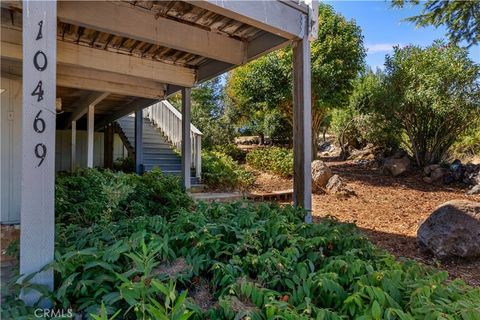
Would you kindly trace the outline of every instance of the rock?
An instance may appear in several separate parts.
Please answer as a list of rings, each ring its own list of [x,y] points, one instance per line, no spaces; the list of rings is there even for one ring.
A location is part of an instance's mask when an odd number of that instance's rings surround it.
[[[315,193],[321,193],[326,186],[329,180],[333,175],[332,171],[331,170],[323,161],[319,160],[316,160],[312,162],[312,191]]]
[[[469,195],[476,195],[480,194],[480,184],[477,185],[473,187],[468,191],[467,192],[466,194]]]
[[[448,170],[444,168],[440,167],[432,171],[431,170],[430,177],[432,181],[432,182],[436,182],[440,180],[445,176],[448,174]]]
[[[374,160],[377,149],[373,144],[369,143],[364,148],[360,150],[354,149],[350,151],[350,155],[348,159],[351,160]]]
[[[326,187],[326,191],[329,193],[334,194],[338,196],[347,197],[354,195],[356,195],[354,191],[347,187],[346,183],[344,181],[339,175],[335,174],[329,179],[327,184]]]
[[[431,165],[425,166],[424,168],[424,172],[427,176],[430,175],[431,172],[438,168],[441,168],[441,165],[437,164],[433,164]]]
[[[429,177],[425,177],[424,176],[423,181],[429,184],[431,184],[433,182],[431,178]]]
[[[326,190],[331,193],[336,193],[338,192],[345,187],[345,183],[344,183],[343,179],[341,179],[339,175],[335,174],[329,179],[327,184],[326,186]]]
[[[408,156],[404,156],[401,158],[397,158],[394,156],[386,159],[384,164],[383,167],[383,171],[384,173],[388,173],[394,176],[395,177],[404,173],[409,170],[410,164],[410,160]]]
[[[466,200],[454,200],[445,203],[435,209],[432,213],[421,225],[417,233],[417,241],[421,247],[430,250],[438,259],[464,258],[466,259],[471,258],[480,257],[480,203]]]

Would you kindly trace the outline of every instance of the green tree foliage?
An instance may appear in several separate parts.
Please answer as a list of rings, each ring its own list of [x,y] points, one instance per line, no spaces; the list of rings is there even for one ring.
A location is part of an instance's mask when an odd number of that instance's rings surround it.
[[[348,107],[344,108],[337,108],[332,111],[331,129],[335,134],[342,149],[342,153],[344,157],[348,157],[348,147],[359,148],[365,147],[369,142],[387,152],[398,147],[400,143],[401,132],[399,126],[395,123],[388,120],[384,113],[375,112],[372,108],[372,105],[377,104],[383,97],[383,81],[384,75],[380,72],[374,73],[369,70],[356,79],[354,83],[354,88],[350,96]]]
[[[292,150],[290,149],[274,147],[269,147],[265,148],[258,148],[253,150],[248,153],[246,158],[247,164],[253,168],[264,171],[273,173],[287,178],[293,176],[293,166],[294,158]]]
[[[361,31],[354,21],[348,21],[342,16],[334,12],[333,7],[321,3],[319,10],[319,39],[311,43],[312,83],[312,122],[313,138],[315,142],[327,110],[332,107],[340,106],[346,103],[348,95],[352,88],[352,81],[363,68],[363,61],[365,53]],[[227,82],[227,93],[236,111],[238,120],[254,119],[259,126],[263,123],[266,115],[272,110],[279,110],[292,124],[292,49],[288,48],[270,54],[231,72]]]
[[[480,1],[476,0],[466,1],[442,0],[428,0],[422,3],[424,7],[421,14],[407,19],[409,21],[415,22],[418,27],[430,25],[437,27],[444,24],[448,30],[448,35],[451,41],[458,44],[462,41],[466,42],[468,46],[476,45],[480,40]],[[421,0],[393,0],[393,5],[397,7],[402,7],[407,3],[418,5]]]
[[[204,151],[202,154],[202,182],[206,184],[209,188],[214,190],[218,189],[227,190],[241,190],[243,191],[248,189],[254,184],[254,176],[242,167],[230,156],[224,153],[217,151]]]
[[[191,121],[202,133],[202,147],[208,149],[218,145],[223,145],[231,143],[236,133],[229,116],[226,111],[226,105],[221,76],[205,82],[192,89]],[[181,95],[179,93],[168,100],[178,109],[181,110]]]
[[[468,130],[477,123],[480,116],[480,66],[475,64],[468,56],[467,50],[453,45],[446,45],[440,41],[426,48],[421,48],[417,46],[409,46],[402,48],[395,48],[393,55],[387,55],[385,65],[385,74],[383,82],[383,92],[377,102],[372,104],[375,109],[404,130],[406,137],[406,146],[414,157],[419,166],[440,162],[445,159],[452,144]]]

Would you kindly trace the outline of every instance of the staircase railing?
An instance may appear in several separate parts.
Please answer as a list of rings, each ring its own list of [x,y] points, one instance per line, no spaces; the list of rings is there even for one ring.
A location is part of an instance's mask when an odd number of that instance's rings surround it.
[[[172,105],[167,100],[163,100],[153,105],[148,107],[143,110],[143,116],[153,122],[162,132],[169,141],[173,145],[179,150],[181,150],[182,136],[182,114]],[[201,139],[202,133],[192,124],[190,124],[191,148],[191,167],[195,169],[196,177],[201,178]]]

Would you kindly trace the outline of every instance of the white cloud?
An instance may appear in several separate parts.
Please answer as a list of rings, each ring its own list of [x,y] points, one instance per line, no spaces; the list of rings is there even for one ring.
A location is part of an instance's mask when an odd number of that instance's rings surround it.
[[[366,46],[368,50],[368,53],[390,52],[393,51],[393,47],[399,44],[380,43],[376,44],[367,44]]]

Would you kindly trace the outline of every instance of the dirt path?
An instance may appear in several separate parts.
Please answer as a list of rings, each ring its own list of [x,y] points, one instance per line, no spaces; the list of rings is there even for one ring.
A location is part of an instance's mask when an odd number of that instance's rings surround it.
[[[471,285],[480,286],[480,261],[466,262],[453,262],[441,264],[431,256],[419,250],[416,244],[416,234],[419,224],[439,205],[447,201],[455,199],[467,199],[480,201],[480,196],[466,196],[463,189],[456,187],[435,186],[426,184],[422,181],[419,174],[413,173],[407,177],[395,178],[382,175],[379,169],[371,168],[351,162],[337,162],[331,161],[327,163],[334,172],[343,177],[351,188],[356,192],[357,196],[342,200],[332,195],[325,194],[313,196],[313,206],[314,216],[321,218],[329,215],[345,222],[354,222],[359,228],[363,230],[376,245],[389,251],[396,256],[411,258],[447,270],[452,277],[460,277]],[[273,175],[262,173],[257,173],[257,183],[256,190],[267,191],[282,190],[292,188],[291,180],[279,178]]]

